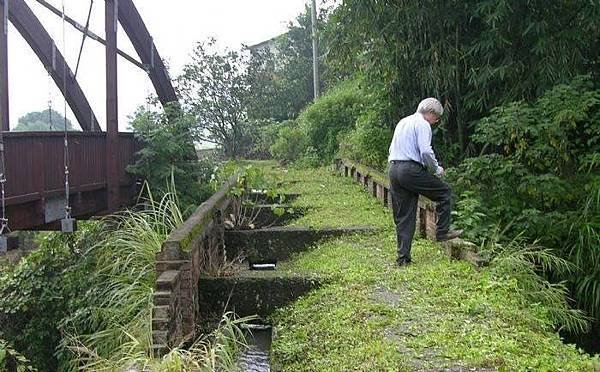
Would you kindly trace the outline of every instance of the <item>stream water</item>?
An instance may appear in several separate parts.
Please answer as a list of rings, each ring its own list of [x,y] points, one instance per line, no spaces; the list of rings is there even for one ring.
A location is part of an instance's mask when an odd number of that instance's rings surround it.
[[[248,347],[241,355],[238,360],[238,365],[243,371],[252,372],[270,372],[270,350],[272,339],[272,327],[268,325],[264,325],[248,324],[247,329],[248,333],[247,337]]]

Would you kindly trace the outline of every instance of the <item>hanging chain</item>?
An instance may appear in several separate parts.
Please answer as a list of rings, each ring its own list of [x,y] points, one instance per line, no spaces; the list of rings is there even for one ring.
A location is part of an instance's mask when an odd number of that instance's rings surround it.
[[[3,133],[3,129],[0,129],[0,149],[1,167],[2,167],[0,175],[0,184],[1,200],[2,216],[0,220],[0,235],[10,232],[8,225],[8,220],[6,212],[5,197],[5,185],[6,181],[5,168],[4,138]]]
[[[63,48],[63,104],[64,126],[64,164],[65,186],[65,218],[67,219],[71,218],[71,208],[69,204],[69,164],[68,159],[69,155],[67,122],[66,83],[67,66],[66,57],[66,40],[65,23],[66,25],[65,16],[65,0],[62,0],[62,26]]]
[[[49,127],[50,131],[53,131],[54,129],[52,115],[52,84],[50,66],[47,71],[48,73],[48,111],[49,111],[48,115],[49,123]]]

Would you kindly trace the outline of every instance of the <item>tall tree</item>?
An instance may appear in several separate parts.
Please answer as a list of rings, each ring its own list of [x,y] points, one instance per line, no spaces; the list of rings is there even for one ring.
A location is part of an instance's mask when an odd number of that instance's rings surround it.
[[[18,119],[18,124],[12,131],[60,131],[64,130],[65,120],[64,116],[52,109],[48,109],[43,111],[36,111],[28,113]],[[66,122],[67,126],[67,130],[71,131],[74,130],[71,121],[67,119]]]
[[[192,55],[192,61],[184,66],[183,74],[178,79],[180,92],[185,109],[195,116],[196,124],[194,128],[198,139],[212,143],[221,147],[226,157],[236,157],[242,152],[240,147],[244,133],[244,127],[247,122],[247,114],[246,105],[249,91],[247,67],[249,57],[245,54],[237,51],[226,49],[222,51],[218,50],[214,38],[204,42],[197,43]]]
[[[458,144],[463,153],[469,143],[470,124],[488,113],[493,106],[521,99],[532,100],[543,91],[558,83],[567,82],[575,75],[590,72],[590,67],[598,65],[598,43],[600,28],[599,5],[587,0],[563,2],[504,0],[453,0],[442,2],[431,0],[416,1],[402,0],[345,0],[333,13],[327,26],[327,36],[331,45],[327,63],[337,76],[359,73],[365,76],[368,85],[375,90],[386,92],[389,104],[389,117],[394,119],[413,110],[419,100],[426,96],[437,96],[443,101],[449,114],[439,129],[446,131],[442,140],[448,145]]]
[[[295,22],[289,22],[288,31],[274,40],[275,47],[274,52],[268,51],[256,51],[252,53],[250,73],[252,77],[250,84],[254,103],[249,105],[249,116],[258,119],[270,119],[281,121],[296,118],[302,109],[313,100],[313,86],[311,12],[307,5],[304,11],[296,18]],[[319,11],[318,29],[325,24],[326,10]],[[319,37],[319,42],[322,48],[326,46],[325,40]],[[324,64],[319,59],[320,71],[324,69]]]

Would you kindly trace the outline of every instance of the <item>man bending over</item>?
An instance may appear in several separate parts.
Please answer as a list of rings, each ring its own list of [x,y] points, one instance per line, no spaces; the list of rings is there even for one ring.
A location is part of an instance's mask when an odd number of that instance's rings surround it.
[[[389,150],[389,175],[391,188],[393,216],[396,227],[398,256],[397,264],[401,266],[411,263],[411,246],[416,224],[416,215],[419,195],[422,195],[437,203],[437,241],[443,241],[453,239],[461,235],[462,230],[449,230],[451,209],[451,190],[448,184],[439,178],[444,175],[444,170],[438,163],[431,145],[432,133],[431,126],[438,122],[444,111],[440,102],[434,98],[427,98],[419,103],[416,113],[404,118],[397,124]]]

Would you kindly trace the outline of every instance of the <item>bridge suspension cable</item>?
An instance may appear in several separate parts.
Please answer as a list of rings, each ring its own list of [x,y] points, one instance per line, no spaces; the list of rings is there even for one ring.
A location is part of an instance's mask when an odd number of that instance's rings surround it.
[[[89,30],[89,28],[82,25],[53,6],[45,0],[35,0],[56,15],[62,18],[76,29],[81,32],[88,37],[106,46],[106,40]],[[143,70],[147,72],[149,67],[140,62],[135,58],[117,48],[117,53],[122,57],[131,63]]]
[[[65,0],[62,0],[62,28],[63,66],[63,111],[64,119],[63,117],[64,137],[64,169],[65,191],[65,218],[61,220],[61,232],[73,232],[75,229],[75,221],[71,216],[71,208],[69,202],[70,193],[69,190],[69,147],[68,138],[67,115],[66,86],[67,65],[66,58],[66,38],[65,23],[66,25],[65,16]]]
[[[78,72],[79,67],[83,49],[84,45],[89,29],[90,20],[94,2],[94,0],[90,0],[90,5],[84,30],[82,35],[82,39],[79,51],[79,53],[76,66],[74,75],[74,79],[76,79]],[[63,19],[64,17],[64,8],[63,10]]]

